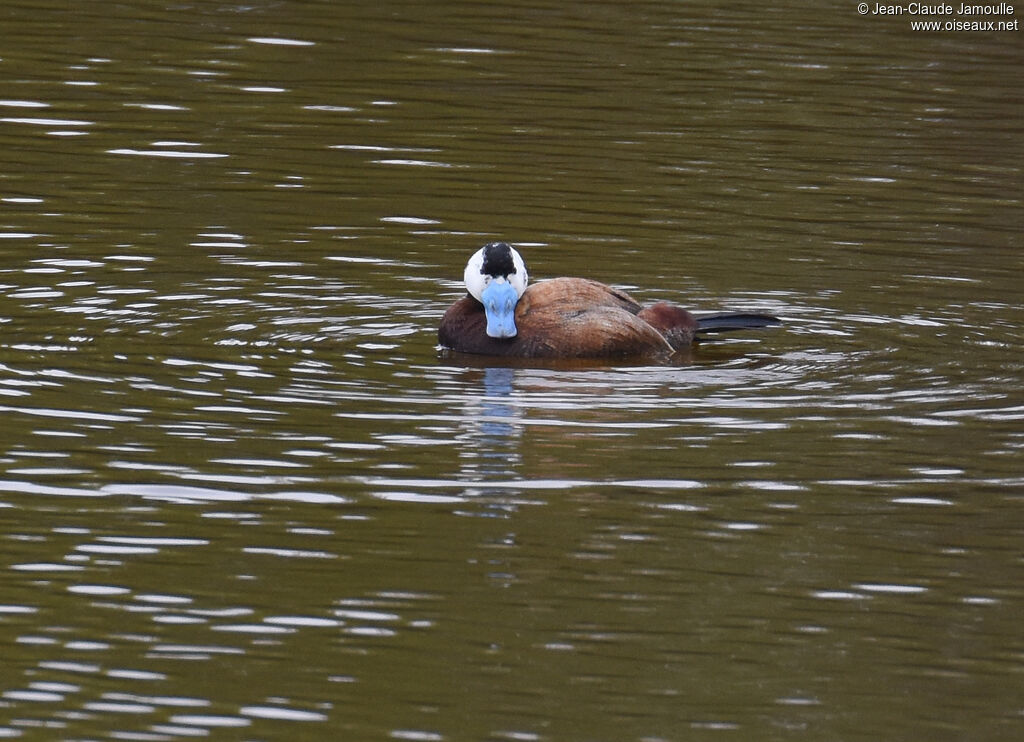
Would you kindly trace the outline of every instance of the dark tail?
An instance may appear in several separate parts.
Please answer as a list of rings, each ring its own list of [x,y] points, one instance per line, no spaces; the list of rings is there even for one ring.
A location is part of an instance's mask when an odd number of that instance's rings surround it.
[[[782,324],[781,320],[773,316],[761,314],[720,314],[697,317],[697,335],[730,331],[778,326]]]

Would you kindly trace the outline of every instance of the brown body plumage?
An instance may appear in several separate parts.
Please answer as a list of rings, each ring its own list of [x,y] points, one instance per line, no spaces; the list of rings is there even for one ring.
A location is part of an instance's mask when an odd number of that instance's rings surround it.
[[[457,300],[445,313],[439,328],[439,340],[442,345],[453,350],[469,353],[527,358],[664,357],[691,344],[699,325],[695,317],[679,307],[663,302],[644,307],[626,293],[595,281],[579,278],[557,278],[530,285],[515,306],[515,324],[519,332],[513,338],[494,338],[487,335],[485,311],[480,302],[470,296]]]

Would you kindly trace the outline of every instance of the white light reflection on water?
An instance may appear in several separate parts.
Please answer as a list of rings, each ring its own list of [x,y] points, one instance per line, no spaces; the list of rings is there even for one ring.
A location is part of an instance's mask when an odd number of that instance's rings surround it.
[[[294,722],[302,722],[325,721],[328,717],[325,713],[278,706],[243,706],[239,712],[244,716],[249,716],[255,718],[271,719]]]
[[[225,153],[198,152],[194,151],[162,149],[145,150],[129,148],[108,149],[109,154],[162,158],[187,159],[213,159],[229,157],[229,154]]]
[[[15,123],[42,126],[89,126],[94,124],[95,122],[83,120],[31,117],[0,117],[0,123]]]
[[[316,42],[305,40],[293,39],[281,37],[252,37],[247,39],[250,43],[258,44],[299,47],[314,46]]]

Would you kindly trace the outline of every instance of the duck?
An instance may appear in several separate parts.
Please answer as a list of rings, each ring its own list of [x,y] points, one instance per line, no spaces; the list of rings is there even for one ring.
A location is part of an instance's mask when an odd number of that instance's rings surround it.
[[[764,314],[718,314],[697,316],[672,303],[662,301],[644,306],[624,291],[591,279],[571,277],[552,278],[529,285],[527,268],[521,254],[507,242],[491,242],[478,249],[468,260],[463,276],[467,294],[453,303],[443,315],[437,334],[441,347],[456,352],[493,356],[535,359],[668,358],[708,334],[781,325],[779,318]]]

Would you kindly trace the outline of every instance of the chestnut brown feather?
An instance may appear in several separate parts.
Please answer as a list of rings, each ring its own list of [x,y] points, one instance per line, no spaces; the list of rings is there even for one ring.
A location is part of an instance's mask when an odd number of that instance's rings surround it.
[[[439,331],[440,344],[455,351],[489,355],[528,358],[580,358],[665,356],[692,343],[696,322],[688,312],[668,304],[657,304],[646,309],[626,293],[595,281],[579,278],[557,278],[530,285],[515,308],[516,337],[502,339],[492,338],[486,335],[486,318],[482,305],[470,296],[464,297],[451,306],[442,319]]]

